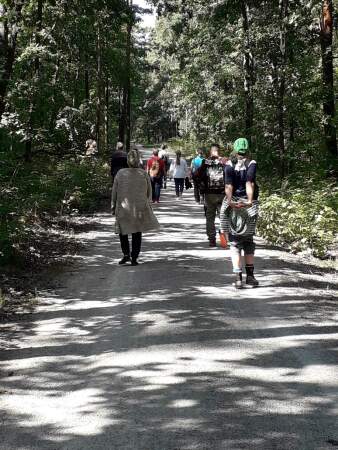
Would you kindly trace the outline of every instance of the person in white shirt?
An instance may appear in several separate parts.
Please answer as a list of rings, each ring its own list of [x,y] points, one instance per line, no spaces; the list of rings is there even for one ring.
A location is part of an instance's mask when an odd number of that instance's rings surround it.
[[[188,165],[186,161],[182,156],[181,151],[176,151],[176,158],[172,162],[169,170],[171,178],[174,178],[175,184],[176,198],[182,197],[184,186],[185,179],[189,173]]]

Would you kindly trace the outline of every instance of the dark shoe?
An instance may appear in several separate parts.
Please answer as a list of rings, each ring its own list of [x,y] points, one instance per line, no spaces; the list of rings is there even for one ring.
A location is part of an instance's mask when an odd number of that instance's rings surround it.
[[[216,247],[217,247],[217,245],[216,240],[210,240],[209,243],[209,247],[213,248]]]
[[[138,260],[134,258],[131,260],[131,265],[133,266],[137,266],[140,264],[136,261]]]
[[[248,275],[246,278],[246,285],[248,285],[250,287],[258,287],[259,285],[259,283],[253,275]]]
[[[119,265],[123,265],[126,264],[126,263],[131,261],[130,256],[127,255],[125,256],[119,261]]]

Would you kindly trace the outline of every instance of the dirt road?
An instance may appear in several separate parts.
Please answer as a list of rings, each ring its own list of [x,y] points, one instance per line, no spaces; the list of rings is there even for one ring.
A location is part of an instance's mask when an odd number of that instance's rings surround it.
[[[1,414],[0,450],[211,450],[256,449],[330,450],[338,443],[338,310],[334,290],[337,286],[332,275],[314,271],[293,262],[290,256],[259,243],[257,254],[257,274],[262,286],[254,290],[235,291],[231,286],[232,277],[228,251],[208,248],[204,233],[203,207],[194,204],[191,192],[181,201],[175,200],[172,191],[166,191],[155,211],[163,226],[159,235],[146,235],[140,267],[119,267],[120,249],[116,238],[112,232],[112,218],[106,214],[97,215],[94,229],[79,237],[89,244],[73,269],[67,269],[56,292],[42,292],[39,306],[33,314],[2,327],[9,343],[1,353],[2,386],[0,396]]]

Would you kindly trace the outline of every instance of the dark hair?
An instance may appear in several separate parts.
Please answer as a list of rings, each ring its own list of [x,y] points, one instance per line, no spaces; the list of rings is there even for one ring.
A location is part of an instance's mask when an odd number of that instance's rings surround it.
[[[212,143],[210,147],[210,148],[215,147],[219,150],[220,150],[220,145],[216,143]]]
[[[159,152],[159,150],[158,149],[154,149],[153,151],[153,155],[156,156],[158,156]]]
[[[234,166],[237,164],[239,158],[238,157],[238,153],[234,150],[230,153],[229,158],[230,160]],[[244,156],[249,162],[252,160],[251,155],[250,156],[248,152],[247,154],[240,156]]]
[[[180,165],[181,163],[181,151],[179,150],[177,151],[176,152],[176,165]]]

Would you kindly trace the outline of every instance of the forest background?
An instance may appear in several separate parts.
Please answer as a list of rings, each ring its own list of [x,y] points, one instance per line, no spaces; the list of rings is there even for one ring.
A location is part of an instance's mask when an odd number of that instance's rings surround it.
[[[219,142],[227,155],[231,150],[231,144],[237,137],[245,136],[250,140],[252,157],[258,161],[262,200],[260,234],[273,244],[321,257],[334,257],[337,247],[338,218],[336,93],[338,46],[338,4],[332,0],[237,0],[155,0],[149,3],[156,11],[156,24],[152,30],[144,30],[140,25],[140,16],[146,12],[129,0],[0,0],[0,265],[38,263],[41,258],[38,235],[44,232],[42,242],[65,227],[65,218],[94,211],[101,206],[110,188],[109,159],[118,139],[129,149],[132,141],[152,145],[167,142],[172,149],[181,148],[187,157],[192,156],[198,146],[208,147],[212,142]],[[94,140],[97,146],[94,153],[90,145]]]

